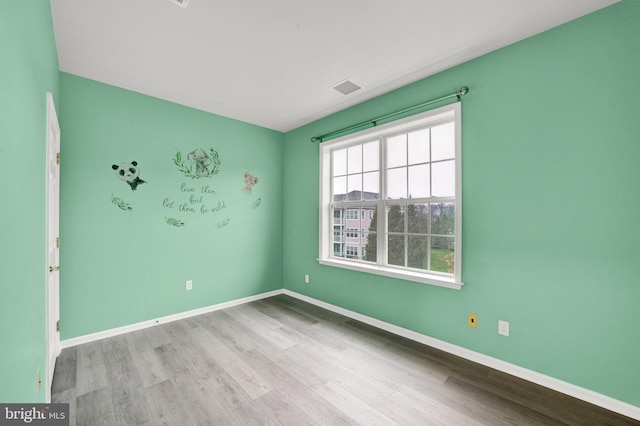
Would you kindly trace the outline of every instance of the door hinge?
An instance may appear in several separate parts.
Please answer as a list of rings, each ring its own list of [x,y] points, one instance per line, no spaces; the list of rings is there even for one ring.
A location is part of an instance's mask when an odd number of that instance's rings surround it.
[[[60,239],[58,236],[56,239],[56,248],[60,248]]]
[[[57,153],[56,156],[56,164],[58,164],[59,166],[60,162],[60,157],[61,157],[60,153]]]
[[[59,319],[56,323],[56,332],[60,332],[60,321]]]

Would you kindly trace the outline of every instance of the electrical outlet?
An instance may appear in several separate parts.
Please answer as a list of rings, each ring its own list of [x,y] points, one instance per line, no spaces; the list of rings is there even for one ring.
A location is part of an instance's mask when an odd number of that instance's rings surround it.
[[[192,290],[192,280],[187,280],[185,284],[185,289],[188,291]]]
[[[508,321],[505,321],[499,320],[498,328],[498,332],[500,335],[509,336],[509,332],[510,324]]]
[[[477,326],[477,315],[475,314],[469,314],[468,317],[468,325],[471,327],[476,328]]]
[[[310,278],[308,274],[305,274],[304,279],[305,279],[305,283],[308,284],[310,283]]]

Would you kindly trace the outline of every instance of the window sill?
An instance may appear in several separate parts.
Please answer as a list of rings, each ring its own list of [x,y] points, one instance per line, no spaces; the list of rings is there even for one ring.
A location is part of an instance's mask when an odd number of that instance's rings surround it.
[[[401,279],[426,284],[460,290],[465,283],[455,281],[455,278],[442,277],[435,275],[411,271],[407,271],[376,265],[344,261],[333,259],[317,259],[320,264],[330,266],[359,271],[379,275]]]

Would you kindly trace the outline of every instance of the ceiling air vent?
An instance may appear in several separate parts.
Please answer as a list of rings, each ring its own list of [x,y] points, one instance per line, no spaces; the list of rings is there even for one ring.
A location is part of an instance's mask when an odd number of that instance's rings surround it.
[[[348,79],[347,79],[331,87],[335,90],[343,94],[343,95],[347,95],[356,91],[362,88],[362,87],[352,81]]]
[[[183,8],[186,8],[190,0],[169,0],[170,2],[175,4]]]

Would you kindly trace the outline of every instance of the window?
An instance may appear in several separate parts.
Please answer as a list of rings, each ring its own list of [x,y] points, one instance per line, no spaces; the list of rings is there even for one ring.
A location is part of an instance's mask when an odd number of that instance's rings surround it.
[[[347,228],[347,230],[346,234],[347,238],[358,238],[359,236],[358,229],[356,228]]]
[[[359,216],[358,215],[358,210],[356,209],[348,209],[346,212],[346,219],[349,220],[358,220]]]
[[[320,263],[453,288],[461,288],[461,142],[460,129],[461,111],[458,103],[321,144]],[[343,251],[335,248],[337,229],[347,245]]]

